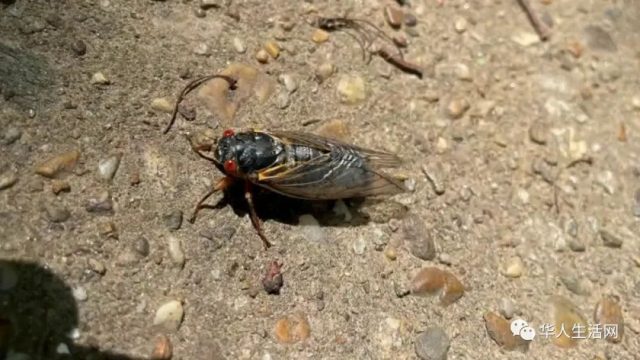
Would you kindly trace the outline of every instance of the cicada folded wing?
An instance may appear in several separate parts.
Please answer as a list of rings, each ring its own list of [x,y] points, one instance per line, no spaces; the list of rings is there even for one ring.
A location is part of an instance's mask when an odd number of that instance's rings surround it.
[[[256,184],[275,192],[288,196],[311,200],[343,199],[348,198],[395,194],[406,190],[401,181],[377,169],[380,164],[392,166],[397,166],[399,160],[393,155],[357,147],[330,139],[309,134],[293,133],[279,133],[274,135],[280,139],[299,146],[309,146],[325,152],[310,160],[281,165],[258,173]]]

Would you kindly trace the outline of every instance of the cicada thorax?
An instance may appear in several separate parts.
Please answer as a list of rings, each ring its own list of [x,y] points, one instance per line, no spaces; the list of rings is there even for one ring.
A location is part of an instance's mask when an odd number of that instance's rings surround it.
[[[284,144],[274,137],[266,133],[251,131],[235,133],[233,130],[225,130],[222,137],[219,141],[216,150],[216,158],[222,165],[224,172],[228,175],[236,177],[246,177],[259,171],[281,163],[286,156],[284,149]]]

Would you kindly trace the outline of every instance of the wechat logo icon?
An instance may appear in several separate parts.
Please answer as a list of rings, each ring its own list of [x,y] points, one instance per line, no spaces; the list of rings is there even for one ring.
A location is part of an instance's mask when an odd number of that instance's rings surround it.
[[[515,319],[517,320],[512,321],[510,327],[513,336],[518,336],[525,340],[530,341],[534,339],[536,334],[535,329],[529,326],[525,320],[519,319]]]

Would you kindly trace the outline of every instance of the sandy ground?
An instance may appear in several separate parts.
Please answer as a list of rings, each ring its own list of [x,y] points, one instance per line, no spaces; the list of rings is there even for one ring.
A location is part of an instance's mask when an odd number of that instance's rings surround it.
[[[5,261],[2,291],[21,291],[20,314],[3,309],[19,331],[33,335],[9,345],[13,357],[61,352],[58,343],[139,357],[150,356],[157,334],[167,334],[176,359],[411,359],[422,355],[420,336],[428,327],[444,330],[445,339],[429,338],[431,349],[450,348],[427,358],[470,359],[635,359],[640,355],[640,183],[640,86],[640,4],[635,1],[531,1],[552,28],[551,40],[540,43],[517,1],[411,1],[401,9],[417,17],[417,26],[393,30],[385,23],[384,6],[397,3],[378,0],[329,2],[221,1],[203,11],[197,1],[18,1],[0,4],[0,131],[2,155],[0,166],[1,257]],[[347,131],[351,143],[395,152],[404,159],[403,172],[415,181],[415,191],[359,207],[348,201],[352,221],[336,221],[331,207],[264,198],[259,206],[267,236],[276,244],[265,252],[241,206],[203,211],[194,225],[186,221],[196,201],[221,174],[192,152],[185,134],[221,133],[226,126],[313,131],[331,121]],[[590,325],[598,301],[611,296],[621,307],[626,332],[620,344],[592,338],[566,350],[538,336],[526,352],[503,349],[488,335],[483,317],[488,310],[529,321],[536,328],[553,321],[553,296],[562,295]],[[231,120],[214,116],[195,94],[187,102],[198,111],[194,121],[179,117],[171,133],[161,134],[169,116],[154,99],[173,100],[190,78],[221,71],[234,62],[257,68],[274,86],[261,103],[254,96],[242,103]],[[309,19],[316,15],[366,18],[390,34],[404,34],[409,43],[405,57],[426,68],[423,80],[400,71],[376,56],[367,64],[352,36],[333,32],[326,43],[314,44]],[[437,297],[405,295],[413,275],[427,265],[447,270],[464,284],[465,295],[450,306],[439,305]],[[280,318],[294,314],[307,320],[311,335],[301,341],[284,345],[274,328]],[[43,161],[75,149],[80,153],[78,163],[55,181],[34,172]],[[272,261],[282,262],[284,282],[280,295],[267,295],[260,282]],[[184,311],[182,322],[154,324],[158,308],[176,299]],[[347,104],[339,84],[350,81],[364,83],[363,99]],[[281,46],[279,57],[259,64],[255,54],[271,39]],[[308,213],[323,221],[321,228],[297,225],[298,217]],[[421,259],[414,243],[435,247],[436,253]],[[316,74],[328,63],[336,70],[322,82]],[[111,181],[100,176],[99,163],[108,171],[117,168]],[[295,92],[278,79],[284,75],[295,81]],[[298,327],[291,336],[308,336]]]

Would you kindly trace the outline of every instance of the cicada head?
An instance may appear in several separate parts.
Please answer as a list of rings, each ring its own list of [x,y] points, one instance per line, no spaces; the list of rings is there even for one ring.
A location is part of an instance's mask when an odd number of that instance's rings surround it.
[[[273,138],[265,133],[251,131],[236,133],[230,129],[224,131],[222,137],[218,142],[215,156],[219,163],[219,169],[229,176],[238,177],[244,177],[248,174],[261,170],[272,165],[276,160],[281,149]]]

